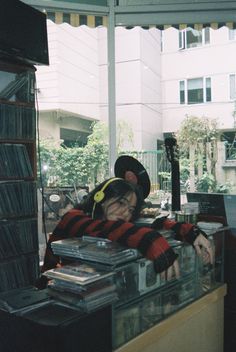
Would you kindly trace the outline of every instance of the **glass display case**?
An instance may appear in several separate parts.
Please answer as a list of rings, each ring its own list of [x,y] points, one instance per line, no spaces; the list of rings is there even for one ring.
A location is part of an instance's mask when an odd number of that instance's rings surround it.
[[[204,250],[202,256],[198,256],[191,245],[181,243],[170,238],[167,239],[179,256],[180,278],[173,277],[170,281],[165,280],[165,275],[156,274],[153,269],[153,263],[144,258],[138,259],[119,268],[116,268],[119,299],[113,306],[113,349],[116,349],[156,324],[202,296],[210,292],[224,282],[224,234],[225,228],[223,227],[207,235],[211,242],[214,254],[213,265],[205,262]]]
[[[128,250],[117,243],[99,238],[88,239],[88,237],[59,240],[52,243],[53,253],[63,257],[85,261],[89,261],[89,265],[95,266],[96,270],[112,271],[117,298],[112,304],[112,348],[115,350],[152,327],[196,300],[206,294],[212,291],[224,282],[224,236],[226,228],[223,227],[216,229],[207,234],[213,250],[212,263],[209,263],[209,256],[202,247],[201,255],[197,255],[196,250],[190,245],[173,239],[173,233],[170,231],[163,234],[178,255],[179,271],[179,277],[172,271],[172,276],[166,273],[157,274],[154,269],[153,262],[143,257],[135,250]],[[63,270],[62,268],[56,270]]]

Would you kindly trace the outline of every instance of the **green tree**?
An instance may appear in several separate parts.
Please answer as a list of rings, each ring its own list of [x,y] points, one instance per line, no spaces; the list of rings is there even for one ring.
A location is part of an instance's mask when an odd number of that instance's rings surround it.
[[[83,147],[79,147],[75,146],[70,148],[52,140],[40,140],[38,171],[39,176],[41,170],[44,185],[61,186],[70,186],[85,185],[92,188],[98,183],[109,177],[109,152],[108,129],[108,124],[101,122],[95,122],[91,128],[91,134],[89,135],[87,144]],[[119,150],[123,145],[125,140],[132,141],[132,131],[126,122],[120,121],[117,128],[118,133]]]
[[[195,191],[195,181],[202,180],[199,184],[205,183],[206,179],[210,180],[209,175],[211,175],[215,180],[215,168],[217,160],[217,141],[219,137],[219,133],[217,129],[217,120],[206,117],[187,116],[183,121],[178,132],[177,131],[176,136],[180,150],[180,158],[185,158],[189,159],[189,172],[190,190]]]

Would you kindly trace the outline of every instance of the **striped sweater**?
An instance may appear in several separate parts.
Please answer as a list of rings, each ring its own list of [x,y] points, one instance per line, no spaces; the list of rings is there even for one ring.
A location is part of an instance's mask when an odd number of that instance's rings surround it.
[[[156,229],[148,227],[137,227],[135,224],[121,220],[118,221],[96,220],[87,215],[81,210],[76,209],[72,209],[64,215],[54,230],[49,239],[46,250],[42,272],[43,272],[56,266],[59,262],[59,258],[53,254],[51,247],[51,242],[58,240],[76,236],[80,237],[84,235],[89,235],[97,237],[107,238],[112,241],[116,241],[125,246],[139,250],[143,256],[153,261],[156,272],[161,272],[165,270],[174,263],[177,257],[177,255],[170,246],[165,238]],[[173,230],[175,235],[175,239],[188,242],[192,244],[197,236],[193,225],[185,223],[180,223],[164,218],[162,220],[156,223],[156,227],[168,230]]]

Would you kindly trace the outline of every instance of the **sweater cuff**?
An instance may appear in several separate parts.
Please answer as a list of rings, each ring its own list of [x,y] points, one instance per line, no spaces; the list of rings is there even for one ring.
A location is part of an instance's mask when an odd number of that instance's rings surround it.
[[[173,265],[174,261],[178,258],[178,254],[175,253],[172,249],[173,248],[169,248],[166,252],[162,254],[157,258],[154,261],[154,268],[156,272],[156,273],[160,273],[166,270],[172,265]]]
[[[199,234],[201,234],[205,237],[207,238],[208,237],[206,233],[199,228],[199,227],[194,225],[187,234],[185,238],[187,242],[193,245],[194,241],[195,241]]]
[[[161,230],[162,229],[167,218],[167,216],[163,216],[158,218],[152,223],[151,227],[157,230]]]

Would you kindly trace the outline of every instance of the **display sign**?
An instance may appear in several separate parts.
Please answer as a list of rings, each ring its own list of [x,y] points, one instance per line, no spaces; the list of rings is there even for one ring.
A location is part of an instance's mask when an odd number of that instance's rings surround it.
[[[210,193],[196,192],[192,193],[187,193],[187,198],[188,202],[199,202],[199,213],[205,215],[219,216],[225,218],[227,224],[231,229],[236,231],[236,218],[235,214],[236,204],[236,194],[232,194]]]

